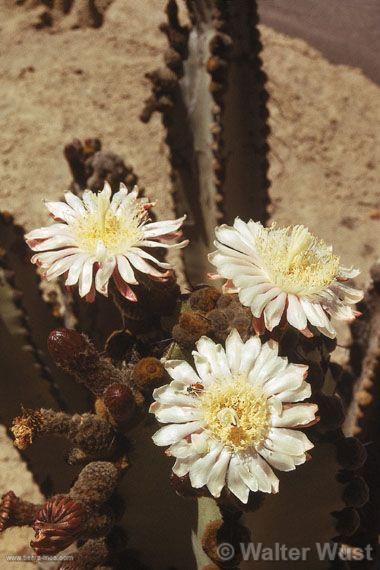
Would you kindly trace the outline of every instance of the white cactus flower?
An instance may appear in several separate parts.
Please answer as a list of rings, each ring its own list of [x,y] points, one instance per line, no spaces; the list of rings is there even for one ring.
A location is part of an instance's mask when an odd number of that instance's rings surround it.
[[[51,281],[64,273],[66,277],[65,284],[69,286],[79,284],[79,295],[90,301],[94,300],[95,290],[107,297],[109,281],[112,277],[121,294],[131,301],[137,301],[136,296],[130,285],[138,285],[138,277],[135,271],[146,274],[153,279],[164,279],[171,268],[170,264],[157,259],[146,250],[152,248],[181,248],[187,245],[188,240],[172,244],[167,243],[181,235],[180,229],[185,217],[174,220],[151,222],[147,211],[153,205],[143,198],[138,198],[138,190],[136,186],[131,193],[122,183],[119,191],[112,196],[111,187],[107,182],[99,194],[86,189],[81,199],[69,191],[65,196],[66,202],[46,202],[46,207],[57,222],[49,226],[33,230],[25,236],[27,243],[36,254],[32,258],[32,262],[40,266],[45,277]]]
[[[206,486],[214,497],[219,497],[225,486],[245,504],[248,500],[249,492],[261,491],[267,493],[277,493],[279,488],[279,481],[272,468],[282,471],[290,471],[306,461],[306,453],[314,446],[300,429],[315,423],[317,408],[315,404],[300,402],[311,395],[311,385],[305,381],[307,366],[288,363],[287,358],[278,357],[278,343],[271,341],[263,344],[257,335],[244,343],[235,328],[227,338],[225,348],[204,336],[196,343],[197,351],[193,351],[195,370],[187,361],[175,360],[165,362],[166,369],[173,380],[170,384],[160,387],[153,392],[154,402],[150,409],[159,422],[168,424],[157,431],[152,440],[159,446],[168,446],[167,455],[177,458],[172,471],[180,477],[188,474],[193,488]]]
[[[233,227],[224,225],[216,229],[216,251],[209,255],[209,260],[217,268],[217,276],[227,279],[227,286],[237,291],[241,303],[250,308],[254,317],[263,318],[266,328],[270,331],[279,324],[284,314],[289,324],[301,331],[307,336],[312,336],[308,327],[308,323],[318,328],[321,333],[331,338],[336,337],[336,332],[331,323],[329,316],[342,320],[351,320],[360,315],[350,306],[363,299],[363,292],[349,286],[344,282],[360,273],[357,269],[341,267],[338,256],[333,254],[331,247],[311,234],[307,228],[301,225],[283,228],[277,228],[275,224],[268,228],[263,227],[261,223],[250,221],[246,223],[236,217]]]

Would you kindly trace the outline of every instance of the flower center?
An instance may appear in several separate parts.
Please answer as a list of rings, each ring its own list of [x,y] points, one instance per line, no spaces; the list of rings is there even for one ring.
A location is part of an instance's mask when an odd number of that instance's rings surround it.
[[[256,239],[256,249],[261,257],[266,270],[273,283],[286,292],[298,295],[309,296],[319,293],[333,282],[338,273],[339,267],[339,257],[334,255],[331,248],[323,240],[319,240],[314,236],[303,226],[288,227],[283,229],[276,229],[275,225],[269,228],[262,228]]]
[[[252,386],[245,377],[236,376],[232,379],[217,380],[200,395],[200,403],[209,433],[235,451],[243,450],[251,445],[257,446],[265,439],[268,429],[269,412],[266,397],[255,392]]]
[[[111,209],[109,201],[98,194],[95,209],[86,213],[78,222],[75,222],[74,230],[80,246],[85,251],[93,255],[105,257],[126,252],[131,247],[138,244],[142,237],[141,225],[147,217],[139,204],[129,201],[128,208],[124,208],[116,213]]]

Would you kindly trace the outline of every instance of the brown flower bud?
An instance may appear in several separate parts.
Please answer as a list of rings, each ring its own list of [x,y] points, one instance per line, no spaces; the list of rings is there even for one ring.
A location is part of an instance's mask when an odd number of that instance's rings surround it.
[[[35,551],[37,555],[54,555],[66,548],[85,533],[87,516],[85,509],[78,503],[73,500],[69,497],[62,496],[58,496],[47,501],[37,514],[33,527],[35,531],[35,539],[30,542],[31,546]]]
[[[52,330],[48,340],[48,348],[57,365],[73,376],[79,382],[83,383],[91,392],[97,396],[101,395],[107,386],[115,382],[123,381],[125,374],[113,365],[111,360],[98,353],[92,343],[85,335],[69,329]]]
[[[151,394],[154,389],[164,384],[167,380],[167,373],[162,363],[157,359],[153,357],[146,357],[137,362],[132,373],[132,378],[136,385],[144,392]]]
[[[107,387],[104,393],[104,402],[111,415],[117,422],[126,421],[131,418],[135,410],[136,403],[135,402],[134,396],[131,390],[127,385],[120,383],[114,383]]]
[[[85,335],[74,330],[66,329],[58,329],[52,331],[48,338],[47,344],[49,352],[59,366],[65,369],[69,369],[69,371],[78,364],[78,358],[83,359],[83,357],[96,357],[96,352],[92,344]]]

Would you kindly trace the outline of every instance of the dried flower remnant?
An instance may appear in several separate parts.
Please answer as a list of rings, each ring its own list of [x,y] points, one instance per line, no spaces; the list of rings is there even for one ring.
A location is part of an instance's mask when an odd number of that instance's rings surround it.
[[[278,344],[272,340],[262,345],[259,337],[252,337],[244,343],[237,331],[233,330],[226,340],[225,349],[205,336],[200,339],[193,354],[196,371],[184,360],[166,361],[166,368],[173,381],[169,384],[153,391],[154,402],[150,410],[160,422],[168,424],[160,429],[152,438],[158,446],[170,446],[166,453],[177,458],[172,471],[179,477],[189,474],[192,487],[199,488],[206,486],[214,497],[219,497],[225,485],[242,503],[247,503],[250,491],[272,493],[278,492],[280,482],[270,466],[281,471],[290,471],[306,461],[307,453],[313,446],[303,432],[293,428],[306,427],[315,423],[317,408],[316,404],[298,403],[311,396],[311,387],[305,380],[308,366],[289,364],[287,358],[278,357]]]
[[[88,515],[81,504],[66,496],[59,496],[47,501],[37,514],[33,526],[35,533],[35,538],[31,541],[31,545],[37,555],[54,555],[68,547],[79,537],[84,533]]]
[[[79,285],[79,295],[90,301],[94,300],[96,291],[107,297],[111,277],[119,293],[130,301],[138,301],[130,285],[138,285],[138,273],[146,274],[153,280],[165,280],[172,269],[171,265],[156,258],[145,250],[152,248],[183,248],[189,242],[169,243],[180,235],[180,229],[185,217],[174,220],[151,222],[148,213],[152,204],[145,198],[138,198],[137,186],[131,193],[122,183],[119,191],[113,195],[109,184],[105,183],[103,190],[97,194],[86,189],[82,200],[70,192],[65,194],[65,202],[47,202],[46,206],[57,223],[31,231],[25,237],[28,244],[35,253],[32,258],[32,262],[40,266],[46,278],[52,280],[62,275],[66,276],[65,285],[70,286]]]
[[[44,416],[41,410],[29,410],[22,408],[22,415],[15,418],[11,430],[15,438],[15,446],[22,451],[32,444],[34,437],[39,435],[43,431],[44,421],[45,423]]]
[[[2,496],[0,506],[0,532],[2,532],[9,527],[18,526],[31,525],[35,518],[36,514],[40,508],[40,506],[24,500],[16,496],[14,492],[10,490]]]
[[[349,279],[358,275],[358,270],[340,266],[339,258],[332,253],[332,249],[314,236],[302,225],[277,229],[275,224],[268,228],[264,228],[261,223],[250,221],[246,223],[236,217],[233,227],[224,225],[216,229],[216,251],[209,255],[209,259],[216,268],[219,276],[227,279],[226,288],[238,292],[241,303],[250,308],[255,318],[263,318],[267,329],[271,331],[279,324],[284,313],[289,324],[293,326],[308,336],[313,335],[308,328],[308,323],[316,327],[323,334],[331,338],[337,336],[328,315],[338,319],[352,321],[359,313],[350,306],[362,299],[364,293],[344,283]]]

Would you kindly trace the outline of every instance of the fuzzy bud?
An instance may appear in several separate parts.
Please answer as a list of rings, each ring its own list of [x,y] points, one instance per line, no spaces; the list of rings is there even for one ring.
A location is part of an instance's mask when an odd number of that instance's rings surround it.
[[[154,389],[164,384],[167,380],[167,373],[162,363],[157,359],[153,357],[146,357],[137,362],[133,370],[132,377],[135,384],[144,392],[151,394]]]
[[[208,312],[215,308],[217,302],[221,295],[220,291],[213,287],[206,287],[199,289],[192,292],[189,299],[191,308],[198,311]]]
[[[173,328],[173,338],[183,347],[191,348],[194,344],[201,336],[209,334],[211,329],[210,323],[206,317],[196,312],[188,311],[181,314],[178,325]]]
[[[119,479],[119,470],[113,463],[105,461],[94,461],[85,466],[79,475],[70,492],[70,496],[75,500],[87,505],[101,504],[106,502],[111,496],[114,491]]]

